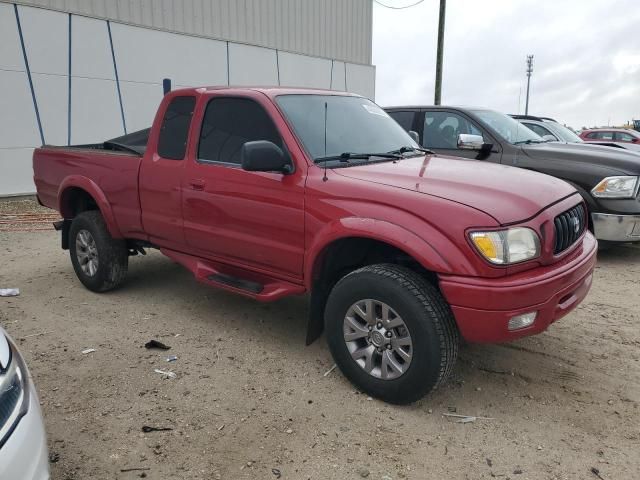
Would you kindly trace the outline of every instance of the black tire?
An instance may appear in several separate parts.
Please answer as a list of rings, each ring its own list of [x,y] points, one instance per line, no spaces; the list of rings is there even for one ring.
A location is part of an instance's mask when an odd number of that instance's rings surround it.
[[[406,404],[416,401],[443,383],[451,373],[457,357],[459,341],[459,333],[449,306],[436,288],[420,275],[408,268],[391,264],[379,264],[364,267],[347,275],[338,282],[330,293],[325,310],[325,327],[329,346],[335,362],[346,377],[364,392],[372,396],[393,404]],[[413,356],[404,373],[393,379],[378,378],[369,373],[353,359],[344,338],[343,322],[351,306],[364,299],[372,299],[387,304],[401,317],[411,337]]]
[[[69,234],[69,248],[72,265],[78,278],[86,288],[95,292],[105,292],[119,286],[126,278],[128,267],[128,251],[125,240],[112,238],[99,211],[84,211],[74,218],[71,224]],[[77,244],[78,236],[83,231],[88,232],[95,243],[97,262],[97,268],[93,274],[85,273],[77,252],[83,248]]]

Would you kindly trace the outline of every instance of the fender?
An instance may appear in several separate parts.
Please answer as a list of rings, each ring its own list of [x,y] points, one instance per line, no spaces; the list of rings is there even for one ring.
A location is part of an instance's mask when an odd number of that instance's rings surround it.
[[[324,307],[330,291],[323,287],[314,288],[314,282],[319,263],[326,248],[335,241],[345,238],[368,238],[389,244],[409,255],[417,261],[426,269],[433,272],[446,273],[452,272],[454,268],[430,241],[401,226],[386,221],[368,218],[356,217],[346,217],[329,223],[316,234],[312,243],[309,247],[305,258],[304,275],[306,289],[311,292],[310,303],[310,315],[307,327],[306,345],[309,345],[321,335],[324,325]],[[473,266],[466,259],[464,253],[460,252],[454,256],[457,260],[455,267],[458,272],[474,272]],[[457,246],[445,238],[442,234],[425,223],[425,236],[442,241],[446,241],[447,246],[457,250]]]
[[[369,218],[355,217],[347,217],[330,222],[326,225],[314,236],[314,240],[307,250],[305,257],[304,275],[306,287],[311,291],[314,271],[318,259],[324,249],[336,240],[353,237],[368,238],[389,244],[408,254],[421,264],[426,270],[442,273],[452,273],[454,268],[428,238],[432,237],[439,239],[445,239],[441,233],[425,224],[426,229],[424,238],[403,227],[387,221]],[[455,272],[474,273],[476,269],[466,260],[463,251],[456,254]],[[456,245],[447,240],[448,247],[457,249]]]
[[[62,181],[58,190],[58,210],[64,218],[67,218],[65,206],[65,199],[66,191],[71,188],[79,188],[87,192],[95,201],[104,219],[110,234],[114,238],[123,238],[115,219],[111,206],[106,196],[102,190],[95,182],[88,178],[80,175],[70,175]]]

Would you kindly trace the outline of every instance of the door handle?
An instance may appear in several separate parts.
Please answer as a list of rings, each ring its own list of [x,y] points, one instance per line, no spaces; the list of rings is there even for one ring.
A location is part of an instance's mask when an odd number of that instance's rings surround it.
[[[205,181],[201,179],[191,179],[189,182],[189,187],[193,190],[200,191],[204,190],[205,185]]]

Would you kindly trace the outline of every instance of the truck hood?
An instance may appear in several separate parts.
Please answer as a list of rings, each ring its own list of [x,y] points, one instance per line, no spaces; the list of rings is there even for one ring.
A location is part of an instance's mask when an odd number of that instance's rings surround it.
[[[396,162],[386,162],[336,169],[336,173],[346,177],[413,191],[442,198],[472,207],[491,216],[501,225],[516,223],[532,217],[547,207],[575,193],[575,189],[566,182],[543,174],[508,166],[452,157],[430,155],[403,159]]]
[[[612,169],[612,174],[625,174],[636,175],[640,174],[640,156],[636,153],[612,147],[597,145],[593,145],[586,143],[563,143],[549,142],[547,143],[524,145],[522,147],[523,152],[528,156],[532,158],[566,160],[587,163],[592,163]]]

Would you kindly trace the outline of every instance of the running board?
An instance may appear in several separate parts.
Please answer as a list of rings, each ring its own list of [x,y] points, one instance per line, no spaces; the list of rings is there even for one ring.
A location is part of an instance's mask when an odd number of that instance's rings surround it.
[[[258,272],[213,261],[168,249],[160,248],[161,252],[171,259],[185,267],[194,274],[196,280],[208,285],[236,293],[264,302],[274,301],[286,296],[302,294],[306,291],[304,286],[269,276]]]
[[[214,282],[219,283],[226,285],[230,287],[237,288],[245,290],[254,294],[259,294],[264,290],[264,286],[259,283],[220,273],[208,275],[207,280]]]

